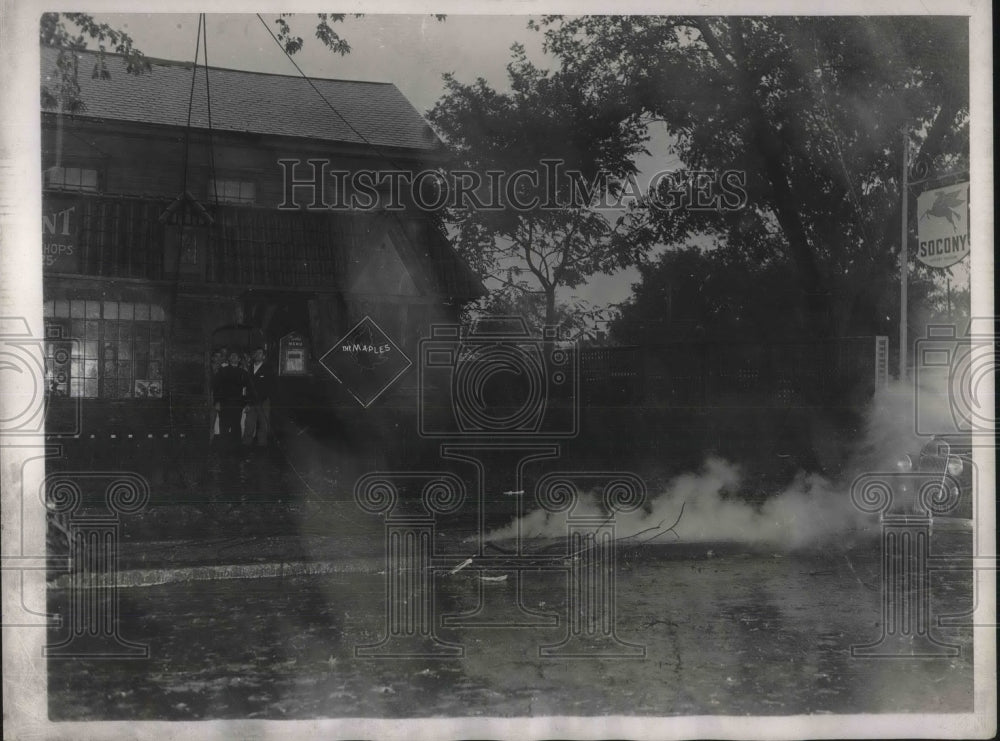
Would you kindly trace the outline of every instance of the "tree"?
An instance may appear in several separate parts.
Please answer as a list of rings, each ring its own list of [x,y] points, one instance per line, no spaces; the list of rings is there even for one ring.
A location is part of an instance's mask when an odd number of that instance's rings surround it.
[[[481,78],[472,84],[459,83],[453,75],[445,75],[445,94],[427,115],[454,155],[451,181],[477,185],[474,195],[448,214],[457,231],[456,248],[481,275],[498,283],[501,291],[528,294],[539,292],[544,298],[544,321],[552,325],[557,319],[557,289],[578,287],[596,273],[609,273],[635,262],[650,237],[640,209],[601,209],[616,204],[637,172],[633,160],[647,141],[644,123],[617,96],[614,87],[572,72],[544,72],[527,60],[523,48],[515,44],[507,69],[511,92],[501,94]]]
[[[700,340],[779,341],[800,337],[805,320],[802,307],[796,303],[795,268],[789,262],[773,261],[762,264],[749,264],[739,256],[724,250],[703,251],[695,246],[666,251],[656,259],[639,265],[640,281],[633,286],[633,296],[618,307],[618,316],[610,323],[613,340],[625,344],[653,345],[678,340]],[[929,279],[911,280],[910,291],[916,303],[926,308],[926,318],[940,321],[947,313],[945,293]],[[872,316],[886,316],[894,309],[895,296],[883,295],[865,310]]]
[[[469,324],[479,316],[517,316],[523,318],[529,326],[536,327],[546,324],[559,327],[562,339],[583,343],[597,341],[601,334],[597,326],[606,325],[615,314],[613,308],[592,305],[583,299],[560,300],[555,304],[554,311],[550,316],[545,295],[541,292],[526,290],[523,286],[501,285],[479,299],[463,306],[462,321]]]
[[[545,31],[546,48],[559,58],[564,72],[623,87],[631,116],[640,112],[664,123],[674,139],[675,154],[692,170],[744,172],[747,198],[743,208],[713,212],[678,208],[656,209],[658,234],[667,245],[684,245],[695,235],[709,235],[719,249],[751,266],[781,261],[791,266],[810,331],[828,336],[872,328],[871,307],[894,288],[899,246],[902,134],[905,129],[917,156],[934,171],[960,170],[968,167],[968,20],[963,18],[891,17],[591,17],[566,19],[552,16],[535,26]],[[913,268],[923,278],[923,267]]]
[[[92,73],[94,78],[108,79],[111,75],[107,69],[105,55],[110,45],[113,52],[122,55],[128,74],[140,75],[150,70],[150,65],[144,54],[135,47],[131,36],[105,23],[99,23],[91,15],[79,13],[43,13],[40,20],[40,43],[59,48],[56,64],[59,75],[54,87],[43,85],[41,89],[41,107],[48,109],[58,108],[69,113],[84,110],[78,81],[79,69],[79,57],[76,52],[87,49],[90,40],[98,44],[98,53]]]

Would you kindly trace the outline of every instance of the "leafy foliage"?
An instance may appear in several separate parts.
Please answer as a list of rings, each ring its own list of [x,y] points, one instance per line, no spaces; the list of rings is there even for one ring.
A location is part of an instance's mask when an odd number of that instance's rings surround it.
[[[98,53],[92,73],[94,78],[108,79],[110,75],[107,68],[105,54],[109,50],[123,57],[128,74],[140,75],[151,70],[149,61],[141,51],[136,48],[130,35],[105,23],[98,23],[92,15],[80,13],[43,13],[40,22],[40,40],[42,44],[57,47],[59,51],[57,61],[58,79],[54,87],[42,87],[42,106],[46,109],[58,109],[68,112],[82,112],[86,107],[81,99],[78,79],[79,69],[79,57],[75,52],[87,49],[90,42],[96,42]],[[349,42],[335,31],[333,24],[344,21],[346,14],[317,13],[314,35],[328,50],[343,56],[352,51]],[[278,29],[276,35],[286,54],[293,55],[304,47],[304,39],[295,33],[289,21],[294,14],[282,13],[273,20]],[[445,16],[436,16],[440,21]]]
[[[318,22],[315,27],[315,37],[321,41],[329,50],[342,56],[349,54],[351,50],[348,41],[339,35],[330,24],[341,22],[345,19],[345,14],[339,14],[317,13]],[[277,37],[287,54],[293,55],[302,49],[304,42],[302,38],[293,32],[287,20],[295,14],[289,13],[281,13],[273,22],[278,28]],[[354,17],[361,17],[359,13]]]
[[[43,86],[41,92],[43,108],[75,112],[83,111],[86,107],[81,99],[78,79],[79,69],[79,57],[75,52],[88,48],[89,41],[96,42],[98,52],[91,74],[96,79],[106,79],[110,77],[106,64],[106,54],[108,49],[122,56],[129,74],[139,75],[149,71],[150,65],[143,53],[134,47],[132,38],[127,34],[104,23],[98,23],[91,15],[80,13],[43,13],[40,20],[40,40],[43,44],[59,48],[56,64],[58,78],[53,88]]]
[[[691,246],[667,251],[654,260],[639,264],[640,279],[631,298],[618,307],[618,314],[611,324],[612,338],[622,344],[654,344],[677,340],[721,339],[771,341],[802,337],[809,332],[808,317],[799,298],[794,266],[785,261],[749,262],[737,253],[725,250],[704,250]],[[898,296],[888,286],[883,292],[863,293],[851,331],[860,335],[889,334],[898,318]],[[914,304],[921,307],[914,321],[939,323],[948,319],[947,298],[942,287],[926,277],[916,277],[910,280],[909,290]],[[951,316],[958,322],[964,314],[960,307],[963,294],[954,291]]]
[[[812,330],[826,334],[845,334],[888,289],[898,256],[901,189],[902,131],[906,131],[915,158],[937,173],[968,168],[968,19],[937,17],[586,17],[565,19],[554,15],[535,25],[545,33],[546,48],[560,59],[566,73],[620,86],[633,114],[640,111],[665,124],[673,138],[673,150],[689,169],[714,171],[739,170],[746,173],[747,206],[738,210],[715,212],[684,209],[658,212],[657,232],[666,245],[684,245],[697,235],[706,236],[731,259],[763,268],[778,261],[794,268],[794,282],[803,289],[796,303],[804,307]]]
[[[502,285],[501,294],[540,292],[545,300],[545,322],[552,323],[557,320],[556,291],[558,287],[578,287],[596,273],[609,273],[633,263],[640,254],[643,216],[638,210],[601,211],[596,207],[604,198],[620,194],[620,182],[635,174],[634,157],[643,150],[647,140],[644,122],[618,95],[617,87],[571,71],[550,72],[539,69],[527,59],[523,47],[515,44],[507,70],[511,92],[500,93],[481,78],[470,84],[462,84],[452,75],[445,75],[445,94],[427,115],[451,149],[455,169],[478,173],[484,186],[476,192],[482,207],[471,201],[449,215],[457,231],[456,247],[476,271]]]
[[[606,325],[614,315],[614,310],[608,307],[594,306],[588,302],[580,299],[561,300],[556,302],[551,320],[548,315],[545,293],[530,290],[526,287],[513,287],[509,285],[502,285],[483,297],[463,306],[462,322],[469,323],[478,316],[517,316],[523,318],[530,327],[537,328],[546,324],[560,327],[560,339],[580,342],[597,341],[599,336],[598,326]]]

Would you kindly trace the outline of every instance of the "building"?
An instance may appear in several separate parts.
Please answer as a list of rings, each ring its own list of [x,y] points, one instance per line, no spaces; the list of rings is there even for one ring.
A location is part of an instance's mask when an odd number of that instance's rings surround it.
[[[56,413],[60,404],[81,410],[89,429],[170,431],[181,425],[205,425],[210,407],[210,361],[214,348],[264,341],[280,366],[287,399],[339,406],[359,404],[319,361],[325,352],[367,315],[410,360],[416,344],[432,322],[455,321],[463,304],[483,293],[483,286],[451,247],[433,215],[414,209],[323,209],[328,197],[315,198],[315,172],[402,169],[416,172],[441,161],[441,145],[424,120],[393,85],[247,72],[152,59],[152,72],[129,76],[120,57],[106,56],[110,80],[91,77],[95,54],[80,52],[78,76],[83,109],[72,114],[42,109],[44,300],[48,350],[47,384]],[[42,48],[42,85],[54,84],[57,49]],[[412,366],[384,396],[396,399],[414,384]]]

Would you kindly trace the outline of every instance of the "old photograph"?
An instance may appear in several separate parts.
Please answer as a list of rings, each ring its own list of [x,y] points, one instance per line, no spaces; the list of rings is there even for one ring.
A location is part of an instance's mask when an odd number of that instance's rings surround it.
[[[990,738],[996,733],[995,554],[992,66],[990,5],[968,1],[843,6],[706,6],[422,5],[256,13],[252,6],[102,6],[45,12],[5,4],[0,257],[0,456],[3,474],[3,738]]]

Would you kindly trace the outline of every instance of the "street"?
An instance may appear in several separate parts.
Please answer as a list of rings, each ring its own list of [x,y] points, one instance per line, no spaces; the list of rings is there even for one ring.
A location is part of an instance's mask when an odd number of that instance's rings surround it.
[[[49,659],[50,719],[152,719],[590,715],[792,714],[809,713],[972,712],[973,646],[969,628],[931,628],[935,639],[958,646],[958,656],[937,658],[854,658],[850,646],[877,641],[882,628],[879,543],[848,549],[790,553],[723,545],[683,544],[618,548],[617,635],[623,641],[645,647],[645,658],[539,658],[539,645],[558,643],[565,634],[566,574],[555,570],[525,573],[522,602],[528,609],[560,615],[559,626],[521,628],[440,626],[442,615],[473,611],[480,589],[490,605],[513,606],[516,580],[484,581],[474,567],[435,577],[435,615],[439,639],[464,646],[464,657],[433,659],[355,658],[355,649],[386,636],[385,573],[344,573],[331,576],[191,582],[119,590],[121,635],[150,645],[148,660]],[[968,571],[931,573],[931,614],[955,613],[971,607],[971,584]],[[51,592],[52,608],[65,609],[66,590]]]

